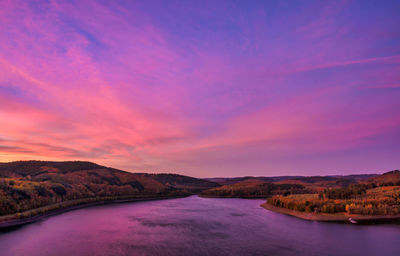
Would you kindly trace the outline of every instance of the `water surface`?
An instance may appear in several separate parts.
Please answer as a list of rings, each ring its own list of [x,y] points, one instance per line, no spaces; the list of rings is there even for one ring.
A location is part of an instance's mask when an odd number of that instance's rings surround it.
[[[0,256],[37,255],[46,256],[60,255],[228,255],[386,255],[400,255],[400,225],[358,226],[347,224],[321,223],[302,220],[268,211],[260,207],[262,200],[231,199],[212,199],[193,196],[187,198],[108,205],[81,209],[48,218],[36,223],[30,224],[11,231],[0,233]]]

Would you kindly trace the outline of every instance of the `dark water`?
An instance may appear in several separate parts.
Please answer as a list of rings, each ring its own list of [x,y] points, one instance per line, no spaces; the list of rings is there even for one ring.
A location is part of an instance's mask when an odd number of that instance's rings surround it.
[[[258,200],[232,199],[208,199],[194,196],[189,198],[99,206],[77,210],[51,217],[42,221],[22,227],[12,231],[0,233],[0,256],[35,255],[159,255],[386,255],[400,255],[400,225],[360,226],[340,224],[310,222],[264,210],[259,205],[264,201]]]

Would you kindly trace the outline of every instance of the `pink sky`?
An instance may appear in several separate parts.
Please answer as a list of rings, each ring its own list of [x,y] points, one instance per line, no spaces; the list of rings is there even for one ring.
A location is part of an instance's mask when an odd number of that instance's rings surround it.
[[[378,173],[400,168],[400,3],[396,1],[301,1],[207,1],[14,1],[0,1],[0,162],[34,159],[47,160],[85,160],[134,172],[172,172],[198,177],[259,175],[266,176],[289,175],[317,175],[363,173]]]

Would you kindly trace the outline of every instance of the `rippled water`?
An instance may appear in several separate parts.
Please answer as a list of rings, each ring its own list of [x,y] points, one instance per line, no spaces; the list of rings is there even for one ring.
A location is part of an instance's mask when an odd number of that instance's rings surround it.
[[[360,226],[344,224],[310,222],[268,211],[259,206],[263,200],[227,199],[210,199],[193,196],[187,198],[100,206],[77,210],[54,216],[33,224],[27,225],[12,231],[0,233],[0,256],[35,255],[192,255],[387,255],[400,255],[400,225]]]

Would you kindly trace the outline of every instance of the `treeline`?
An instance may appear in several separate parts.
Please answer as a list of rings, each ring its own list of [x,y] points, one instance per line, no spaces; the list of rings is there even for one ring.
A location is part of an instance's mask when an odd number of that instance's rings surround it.
[[[319,193],[319,199],[346,199],[359,198],[366,194],[367,189],[378,187],[374,184],[352,184],[348,186],[343,188],[330,188],[324,189],[324,191]]]
[[[90,162],[78,161],[54,162],[50,161],[15,161],[17,162],[0,163],[0,177],[9,177],[10,174],[15,174],[23,176],[32,175],[37,175],[43,172],[46,172],[43,167],[50,168],[54,168],[58,170],[62,173],[72,172],[76,171],[85,170],[89,170],[105,168],[105,167]]]
[[[395,215],[400,214],[400,192],[399,188],[387,189],[378,188],[377,192],[370,196],[360,187],[354,190],[360,197],[356,200],[353,194],[347,196],[346,192],[337,191],[333,194],[331,189],[328,195],[335,195],[336,199],[329,199],[327,196],[323,198],[319,195],[301,195],[279,196],[274,196],[267,199],[267,203],[275,206],[289,209],[303,212],[328,213],[342,213],[366,215]],[[353,199],[337,199],[339,197],[347,197]]]
[[[230,185],[226,185],[219,187],[203,191],[200,195],[204,196],[215,197],[226,197],[259,198],[263,198],[267,197],[271,195],[285,195],[302,193],[306,193],[311,192],[302,185],[298,184],[276,184],[268,182],[252,182],[244,181],[246,182],[241,182]]]
[[[66,201],[72,201],[80,199],[103,197],[107,197],[118,198],[124,196],[145,196],[176,195],[185,194],[183,191],[170,188],[158,191],[154,190],[145,190],[143,186],[138,182],[131,181],[121,185],[111,185],[108,183],[103,183],[97,184],[93,183],[83,184],[62,184],[49,181],[40,182],[5,178],[0,178],[0,215],[6,215],[25,211],[50,205],[59,204]]]

